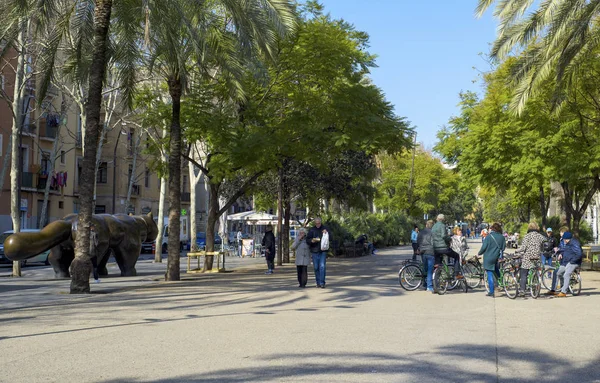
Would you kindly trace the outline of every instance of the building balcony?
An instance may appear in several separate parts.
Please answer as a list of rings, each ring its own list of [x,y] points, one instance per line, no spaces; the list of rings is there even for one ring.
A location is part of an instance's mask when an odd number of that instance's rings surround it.
[[[191,200],[191,196],[189,192],[185,192],[181,193],[180,201],[183,202],[190,202]]]
[[[45,125],[41,130],[40,128],[40,137],[43,138],[52,139],[56,139],[57,137],[57,127],[49,126]]]
[[[22,126],[21,130],[21,134],[28,135],[35,135],[37,132],[37,126],[34,124],[26,124]]]

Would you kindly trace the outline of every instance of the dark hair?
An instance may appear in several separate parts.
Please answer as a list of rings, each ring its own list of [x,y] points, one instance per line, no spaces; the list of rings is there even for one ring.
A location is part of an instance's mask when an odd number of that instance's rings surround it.
[[[414,227],[414,229],[418,229],[418,225],[415,224]]]
[[[496,222],[492,224],[491,229],[492,230],[499,233],[502,233],[502,227],[500,223]]]

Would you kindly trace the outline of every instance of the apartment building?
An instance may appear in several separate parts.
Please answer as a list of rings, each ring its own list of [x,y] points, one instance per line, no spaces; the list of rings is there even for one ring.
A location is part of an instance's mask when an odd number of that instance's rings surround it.
[[[21,228],[39,228],[46,183],[51,182],[46,218],[46,224],[79,210],[79,175],[82,169],[83,156],[82,149],[82,124],[78,107],[75,103],[69,103],[66,125],[58,132],[61,98],[57,90],[50,89],[42,109],[36,99],[35,80],[28,81],[24,104],[25,114],[23,127],[19,138],[21,179],[20,192]],[[141,135],[142,146],[135,148],[137,133],[134,127],[122,124],[109,130],[104,140],[97,178],[95,213],[121,213],[144,214],[151,212],[158,217],[160,182],[157,174],[150,166],[152,158],[145,151],[147,136]],[[4,100],[0,100],[0,169],[4,164],[12,127],[12,116],[10,105]],[[12,229],[10,185],[10,156],[0,198],[0,232]],[[199,229],[205,228],[207,205],[207,195],[203,182],[197,188],[197,212],[199,216]],[[2,65],[0,75],[1,85],[5,94],[12,98],[15,74],[10,65]],[[182,167],[182,214],[189,215],[190,193],[187,165]],[[56,153],[55,169],[51,172],[49,167],[53,146],[56,140],[60,143]],[[13,61],[14,52],[8,52],[1,60]],[[128,195],[129,181],[133,177],[133,184],[129,200]],[[137,154],[134,168],[134,150]]]

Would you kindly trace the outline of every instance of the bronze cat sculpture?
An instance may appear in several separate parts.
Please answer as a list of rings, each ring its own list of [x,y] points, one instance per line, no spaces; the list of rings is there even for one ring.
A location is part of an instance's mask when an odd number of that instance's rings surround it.
[[[131,216],[120,214],[115,215],[103,214],[92,215],[92,222],[98,237],[97,255],[98,273],[105,277],[108,273],[106,265],[111,254],[111,250],[123,276],[136,276],[135,265],[140,254],[142,242],[154,240],[158,232],[157,226],[153,219],[152,212],[147,215]],[[14,233],[6,239],[4,246],[5,256],[14,261],[27,259],[47,250],[52,249],[48,259],[54,270],[56,278],[70,278],[69,267],[74,258],[74,241],[76,237],[78,219],[77,214],[71,214],[60,220],[50,223],[39,232],[31,233]]]

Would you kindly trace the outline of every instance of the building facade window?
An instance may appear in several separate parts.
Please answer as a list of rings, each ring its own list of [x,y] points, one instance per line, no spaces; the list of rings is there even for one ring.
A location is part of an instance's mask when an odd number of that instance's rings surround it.
[[[97,184],[106,184],[107,182],[107,177],[108,169],[107,162],[101,162],[98,168],[97,176],[96,180]]]
[[[64,207],[64,202],[62,201],[58,201],[58,207],[59,209],[63,209]]]
[[[96,205],[95,208],[94,214],[105,214],[106,212],[106,206],[104,205]]]
[[[61,150],[60,155],[60,163],[64,165],[66,162],[66,152]]]

